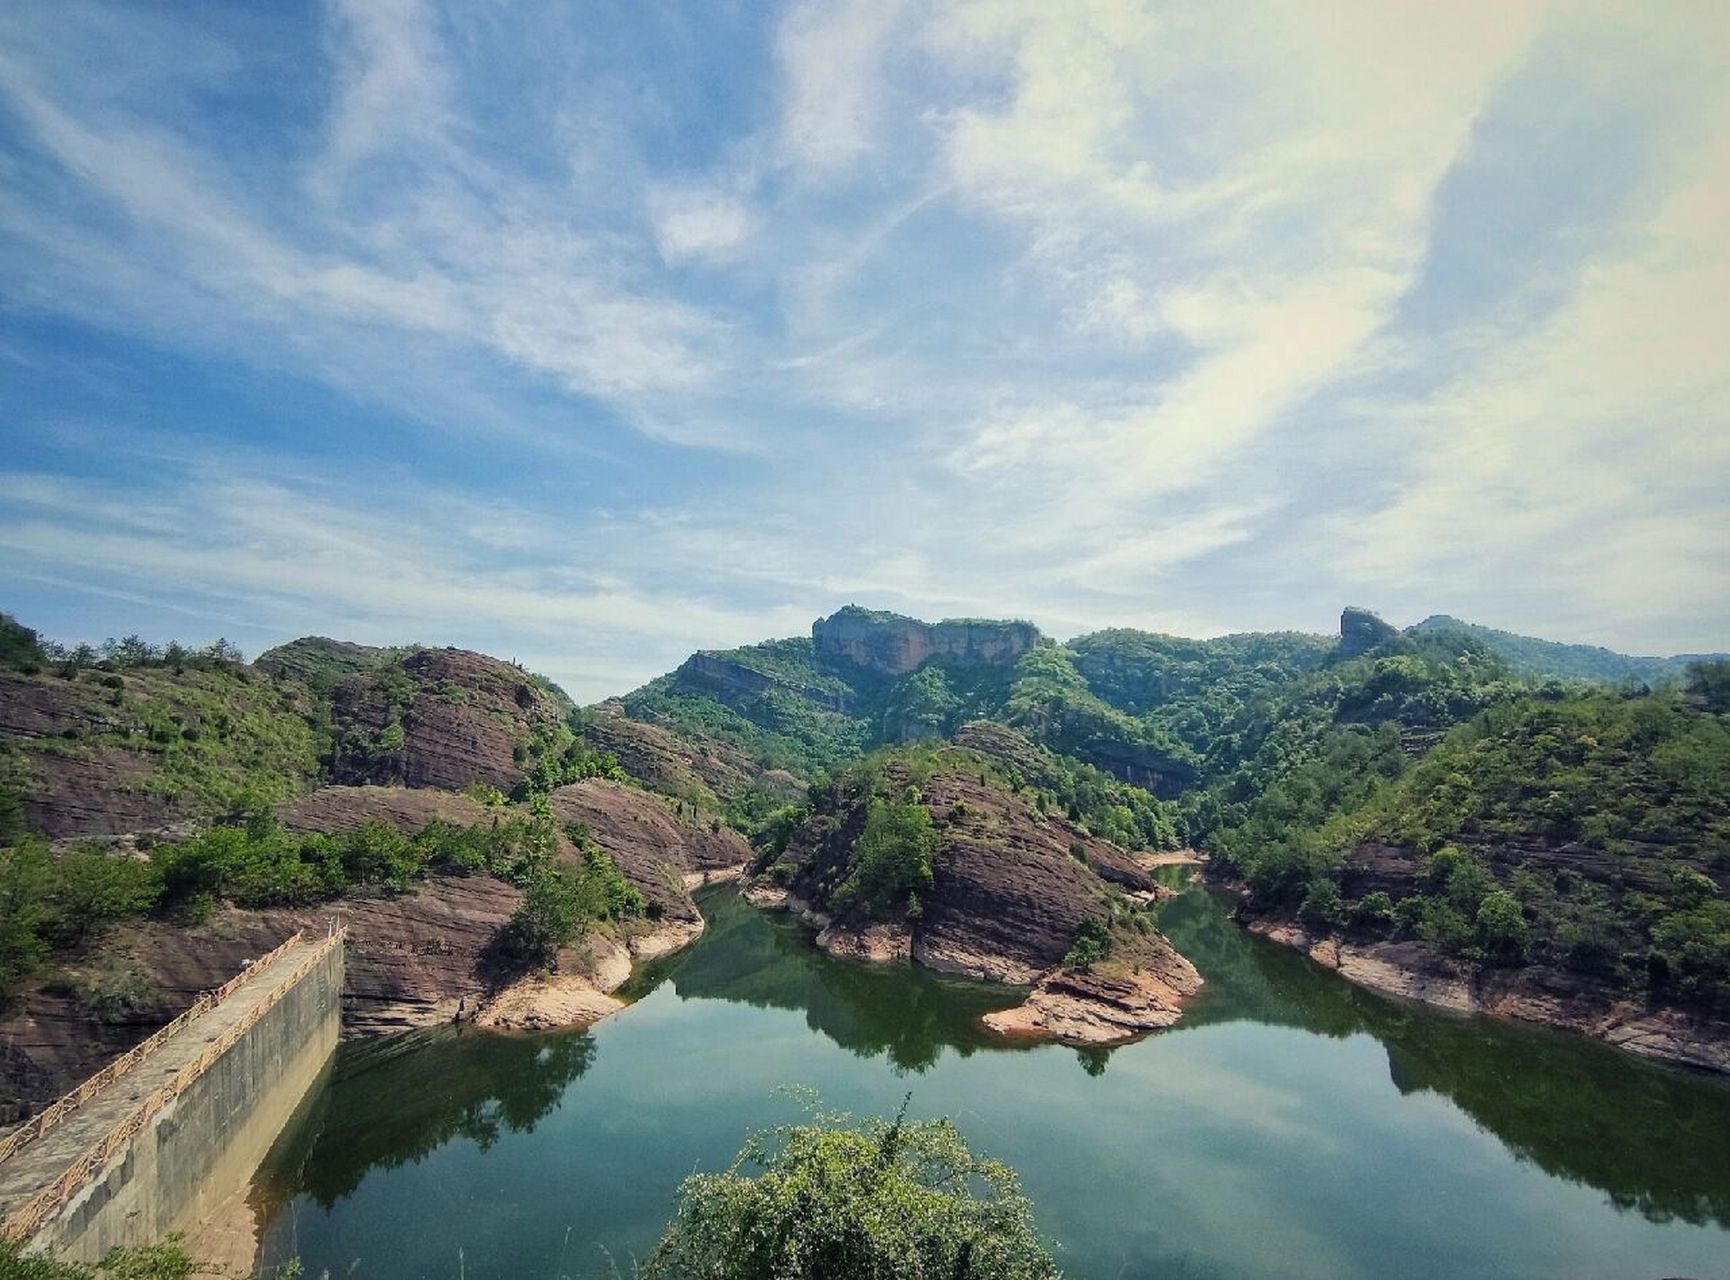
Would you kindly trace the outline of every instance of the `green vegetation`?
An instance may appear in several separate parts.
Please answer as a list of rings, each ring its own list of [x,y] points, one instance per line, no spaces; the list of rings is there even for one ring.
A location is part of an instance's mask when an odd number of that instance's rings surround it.
[[[613,753],[594,750],[568,723],[538,724],[530,741],[519,748],[519,761],[526,769],[512,793],[513,800],[524,801],[548,793],[561,786],[595,777],[624,782],[630,780]]]
[[[340,684],[354,676],[394,664],[420,650],[421,646],[373,647],[319,637],[304,637],[262,652],[254,661],[255,666],[273,677],[298,681],[316,695],[326,697]]]
[[[1417,624],[1410,630],[1419,635],[1444,632],[1465,636],[1477,641],[1502,660],[1517,675],[1539,679],[1552,678],[1614,684],[1624,682],[1663,682],[1681,677],[1692,656],[1658,657],[1634,657],[1596,646],[1558,643],[1465,622],[1445,615],[1435,615]],[[1726,655],[1701,655],[1710,658],[1722,658]]]
[[[222,900],[246,907],[301,905],[367,890],[404,890],[430,871],[494,874],[530,886],[547,877],[557,850],[557,827],[543,805],[501,814],[488,823],[462,827],[436,819],[411,837],[386,822],[371,822],[345,834],[293,833],[279,826],[268,814],[255,816],[242,825],[219,825],[184,843],[156,843],[144,857],[133,857],[87,845],[57,855],[40,839],[26,838],[0,850],[0,992],[8,992],[52,955],[79,947],[108,924],[153,913],[180,919],[200,919]],[[581,845],[583,890],[598,894],[603,908],[582,918],[618,918],[629,910],[643,911],[642,900],[591,841]]]
[[[1090,971],[1094,965],[1102,963],[1111,957],[1114,949],[1114,941],[1109,922],[1098,917],[1090,916],[1081,923],[1073,943],[1065,958],[1063,967],[1073,972],[1085,973]]]
[[[838,916],[849,919],[917,918],[921,913],[920,895],[933,884],[933,862],[941,839],[928,811],[914,799],[890,800],[874,796],[867,801],[866,822],[852,849],[850,872],[833,893],[829,904]]]
[[[203,1270],[184,1253],[176,1236],[156,1245],[110,1251],[99,1264],[92,1266],[24,1253],[24,1241],[0,1237],[0,1276],[7,1280],[183,1280]],[[283,1280],[299,1273],[299,1268],[279,1272]]]
[[[1052,749],[1090,762],[1128,757],[1142,762],[1151,770],[1186,778],[1200,761],[1194,752],[1156,722],[1125,715],[1091,691],[1071,652],[1054,646],[1040,646],[1023,655],[1016,666],[1016,679],[1002,713],[1005,722],[1025,730]]]
[[[20,670],[26,673],[36,673],[46,664],[47,658],[36,632],[20,623],[9,614],[0,611],[0,666]]]
[[[649,905],[641,893],[625,879],[610,857],[579,829],[570,834],[581,850],[581,860],[574,864],[541,864],[527,879],[524,898],[492,946],[493,958],[509,970],[556,967],[558,951],[578,939],[593,923],[618,922],[644,915]]]
[[[1306,923],[1380,936],[1410,936],[1475,964],[1509,964],[1535,960],[1579,971],[1654,997],[1721,1007],[1730,1000],[1730,722],[1675,693],[1551,692],[1502,700],[1455,729],[1413,764],[1399,750],[1391,721],[1372,732],[1337,730],[1250,803],[1243,823],[1218,833],[1212,847],[1243,874],[1258,900],[1295,907]],[[1379,890],[1352,900],[1342,892],[1350,851],[1368,840],[1414,851],[1421,861],[1408,893],[1395,895]]]
[[[142,789],[173,797],[193,813],[225,814],[279,801],[304,790],[319,774],[323,739],[290,697],[236,664],[185,667],[177,674],[171,664],[133,670],[127,677],[109,676],[112,710],[105,725],[76,739],[77,748],[116,746],[144,755],[155,767],[139,785]]]
[[[676,1215],[642,1271],[648,1280],[1033,1280],[1060,1274],[1032,1224],[1030,1207],[1010,1167],[974,1155],[948,1120],[907,1121],[903,1115],[888,1123],[873,1120],[859,1128],[838,1115],[753,1136],[724,1173],[691,1175],[679,1188]]]
[[[1075,666],[1095,694],[1121,712],[1146,718],[1199,755],[1206,752],[1219,733],[1250,705],[1274,695],[1324,665],[1334,649],[1332,639],[1299,633],[1254,633],[1199,640],[1115,628],[1080,637],[1066,646],[1075,656]]]
[[[93,1266],[25,1252],[25,1242],[0,1236],[0,1277],[4,1280],[183,1280],[196,1275],[217,1273],[221,1269],[193,1261],[182,1249],[180,1236],[175,1234],[156,1244],[131,1248],[115,1248]],[[291,1261],[269,1269],[270,1280],[297,1280],[304,1273],[299,1261]]]
[[[1730,659],[1694,662],[1688,666],[1686,688],[1689,696],[1705,709],[1717,713],[1730,712]]]
[[[1240,867],[1247,864],[1248,851],[1269,841],[1304,838],[1293,828],[1314,826],[1325,815],[1354,805],[1377,779],[1403,771],[1405,761],[1439,739],[1447,729],[1490,705],[1527,693],[1531,687],[1512,678],[1502,664],[1475,642],[1446,635],[1420,638],[1400,637],[1362,656],[1331,664],[1282,690],[1247,705],[1216,735],[1205,756],[1205,785],[1184,796],[1181,805],[1192,836]]]

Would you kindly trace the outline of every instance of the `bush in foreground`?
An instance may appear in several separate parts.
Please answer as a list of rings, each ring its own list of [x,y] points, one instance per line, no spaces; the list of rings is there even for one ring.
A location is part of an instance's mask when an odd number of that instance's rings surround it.
[[[1060,1275],[1032,1225],[1030,1207],[1011,1168],[999,1162],[975,1157],[949,1120],[906,1121],[903,1115],[888,1123],[874,1119],[859,1128],[838,1115],[754,1135],[724,1173],[692,1175],[681,1185],[675,1217],[642,1271],[646,1280],[1045,1280]]]

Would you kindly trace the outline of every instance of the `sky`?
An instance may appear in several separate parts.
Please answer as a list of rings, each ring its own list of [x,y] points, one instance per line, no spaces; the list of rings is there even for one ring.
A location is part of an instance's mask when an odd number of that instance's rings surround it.
[[[713,0],[333,0],[332,4],[18,0],[0,7],[0,606],[53,638],[233,639],[250,653],[299,634],[473,647],[545,671],[585,702],[629,689],[696,650],[794,634],[848,601],[926,616],[1025,616],[1059,638],[1112,625],[1198,635],[1265,629],[1334,630],[1341,605],[1366,605],[1401,625],[1441,611],[1506,629],[1654,654],[1730,647],[1730,3],[1133,3],[1128,0]]]

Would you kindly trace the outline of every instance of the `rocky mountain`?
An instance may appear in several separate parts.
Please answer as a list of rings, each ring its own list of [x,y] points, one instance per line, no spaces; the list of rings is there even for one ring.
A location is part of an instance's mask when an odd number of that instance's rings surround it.
[[[1010,665],[1043,639],[1030,622],[975,619],[952,619],[933,624],[896,614],[848,606],[813,624],[812,637],[816,652],[824,658],[849,662],[893,676],[910,674],[936,658],[955,662]]]
[[[557,738],[571,736],[566,723],[573,708],[570,700],[548,682],[500,660],[457,649],[421,649],[379,662],[335,684],[330,692],[333,745],[330,772],[334,781],[351,784],[382,783],[453,789],[477,783],[510,792]]]
[[[1314,670],[1334,648],[1332,640],[1284,633],[1196,641],[1126,630],[1102,632],[1057,646],[1026,622],[967,619],[935,623],[849,606],[813,624],[811,634],[727,651],[697,653],[679,668],[618,700],[625,716],[806,780],[816,779],[878,745],[946,737],[971,720],[990,717],[1022,728],[1049,745],[1125,780],[1170,797],[1197,782],[1206,727],[1248,696]]]
[[[1157,933],[1147,863],[1193,845],[1211,856],[1210,875],[1245,890],[1244,920],[1336,964],[1346,976],[1419,994],[1468,990],[1493,1010],[1586,1028],[1627,1027],[1626,1042],[1712,1065],[1730,997],[1730,666],[1696,667],[1652,692],[1561,685],[1535,676],[1521,638],[1435,619],[1402,632],[1361,608],[1343,612],[1338,638],[1272,631],[1197,640],[1115,628],[1057,644],[1023,621],[920,620],[848,606],[797,637],[699,653],[645,687],[585,710],[518,665],[455,649],[365,646],[308,636],[245,662],[222,642],[199,652],[132,639],[66,651],[0,614],[0,976],[12,1013],[0,1026],[0,1070],[22,1107],[77,1071],[145,1034],[204,971],[232,965],[269,932],[342,914],[356,922],[355,1025],[380,1029],[474,1011],[517,1026],[599,1015],[634,957],[687,941],[703,925],[687,886],[752,865],[753,894],[783,893],[839,954],[904,960],[1034,988],[995,1029],[1101,1043],[1170,1023],[1197,979]],[[581,902],[579,935],[550,941],[525,934],[547,893]],[[1590,989],[1599,1010],[1637,1000],[1662,1024],[1584,1012],[1555,993]],[[509,976],[526,953],[559,974],[541,985]],[[172,956],[183,937],[198,938],[198,962]]]

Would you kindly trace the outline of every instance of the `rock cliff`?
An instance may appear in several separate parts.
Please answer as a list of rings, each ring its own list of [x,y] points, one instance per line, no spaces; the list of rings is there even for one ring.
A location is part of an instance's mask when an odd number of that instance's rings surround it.
[[[562,725],[569,709],[547,686],[512,664],[471,652],[448,648],[421,650],[391,664],[350,677],[332,690],[332,717],[338,737],[331,772],[336,783],[399,783],[406,786],[456,789],[477,782],[508,791],[522,775],[526,749],[537,733]]]
[[[1344,658],[1355,657],[1400,634],[1398,630],[1371,611],[1349,605],[1342,612],[1340,620],[1340,637],[1337,653]]]
[[[1038,1008],[991,1026],[1008,1034],[1044,1034],[1079,1043],[1108,1043],[1169,1024],[1201,979],[1156,933],[1122,930],[1110,965],[1092,974],[1069,974],[1062,969],[1086,923],[1100,924],[1124,913],[1127,893],[1146,903],[1158,895],[1155,883],[1127,852],[1054,815],[1039,813],[1029,799],[960,762],[913,779],[891,764],[885,769],[888,790],[916,794],[941,834],[917,916],[868,923],[830,917],[833,894],[846,877],[868,817],[870,802],[848,779],[835,784],[760,882],[781,883],[790,905],[822,929],[818,941],[827,951],[869,960],[903,960],[979,980],[1035,987]]]
[[[927,623],[908,617],[850,606],[812,624],[812,637],[819,654],[830,659],[839,659],[892,675],[909,674],[935,657],[1008,666],[1042,639],[1034,625],[1020,621],[955,620]]]

